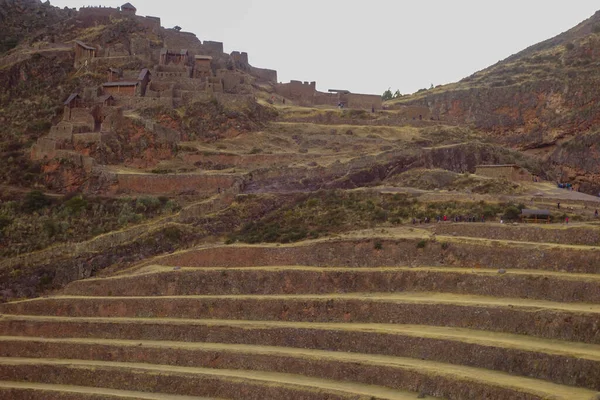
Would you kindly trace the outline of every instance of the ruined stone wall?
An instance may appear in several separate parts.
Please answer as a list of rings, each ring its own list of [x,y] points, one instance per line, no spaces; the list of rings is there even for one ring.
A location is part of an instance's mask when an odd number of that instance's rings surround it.
[[[200,80],[187,77],[182,77],[170,80],[175,84],[174,88],[177,90],[202,90],[205,86],[205,82]]]
[[[161,20],[159,17],[145,16],[147,17],[140,16],[136,16],[135,18],[136,22],[154,33],[158,33],[160,32],[161,24]]]
[[[136,86],[104,86],[103,90],[105,94],[110,94],[116,97],[124,97],[129,96],[131,97],[136,95]]]
[[[154,122],[150,120],[145,121],[145,126],[146,130],[155,134],[155,138],[156,142],[162,144],[164,143],[169,144],[175,144],[180,142],[181,138],[180,132],[163,126]]]
[[[157,195],[164,194],[177,194],[186,192],[211,193],[217,193],[219,188],[222,190],[232,187],[238,181],[238,177],[231,175],[204,175],[190,174],[168,175],[125,174],[119,174],[117,177],[117,186],[114,190],[118,193],[140,193]]]
[[[351,93],[347,95],[348,102],[346,106],[350,108],[365,109],[369,110],[373,108],[377,110],[382,109],[382,101],[381,96],[377,95],[357,94],[353,94]]]
[[[202,91],[180,91],[179,95],[180,95],[181,100],[188,104],[196,102],[203,102],[211,100],[213,98],[213,94],[207,90],[206,83],[203,83],[205,86]]]
[[[201,44],[203,44],[204,49],[210,52],[215,53],[224,53],[224,47],[222,42],[210,41],[205,41]]]
[[[91,157],[78,153],[72,151],[64,150],[57,150],[55,156],[57,158],[67,160],[71,162],[77,166],[84,168],[87,173],[91,173],[95,164],[95,160]]]
[[[184,78],[190,78],[191,74],[188,68],[183,69],[180,67],[175,67],[170,70],[165,70],[164,71],[165,67],[161,66],[161,68],[154,71],[153,76],[154,80],[171,82],[171,81]]]
[[[498,179],[515,180],[516,174],[515,170],[512,166],[502,167],[491,167],[479,166],[476,170],[475,174],[482,176]]]
[[[71,140],[74,131],[74,127],[72,123],[62,121],[56,125],[51,127],[49,136],[56,139],[63,140]]]
[[[339,97],[337,94],[331,93],[316,92],[314,97],[313,100],[313,104],[316,105],[328,105],[337,106],[339,102]]]
[[[401,106],[397,108],[393,108],[398,110],[398,114],[408,119],[413,120],[429,120],[431,117],[431,112],[429,108],[425,106]]]
[[[231,107],[237,109],[246,105],[253,101],[254,97],[255,96],[242,94],[218,93],[214,93],[214,97],[219,103],[225,107]]]
[[[245,52],[234,51],[231,54],[232,61],[237,65],[237,64],[248,65],[249,63],[249,58],[247,53]]]
[[[274,70],[251,67],[249,71],[250,74],[257,78],[258,81],[263,82],[275,84],[278,82],[277,71]]]
[[[143,64],[144,62],[140,57],[133,55],[118,55],[120,56],[101,57],[97,57],[91,60],[91,62],[96,69],[114,67],[120,65],[128,64],[137,63]]]
[[[81,7],[79,10],[78,18],[92,19],[103,19],[103,18],[107,19],[111,17],[118,17],[122,15],[116,8],[108,7]]]
[[[74,144],[100,143],[101,143],[102,139],[102,134],[99,132],[95,133],[86,133],[74,134],[73,136],[73,140]]]
[[[37,143],[32,146],[31,153],[31,160],[41,160],[45,158],[45,157],[50,158],[54,158],[56,154],[57,148],[57,143],[55,139],[49,138],[43,138],[38,139]]]
[[[234,71],[223,69],[217,70],[217,77],[221,79],[223,83],[223,87],[225,91],[235,91],[237,87],[241,85],[253,83],[253,79],[249,76],[239,71]]]
[[[94,119],[91,114],[91,110],[87,108],[73,108],[69,110],[70,116],[66,120],[75,124],[85,125],[94,127]]]
[[[288,83],[282,84],[278,84],[276,87],[276,93],[287,98],[298,100],[303,99],[307,100],[312,101],[316,93],[316,82],[304,82],[293,80]]]
[[[173,107],[173,97],[123,97],[118,100],[118,105],[123,107],[127,109],[142,108],[148,108],[152,107],[163,106],[171,108]]]
[[[160,32],[164,42],[164,47],[171,49],[187,49],[191,53],[196,54],[200,54],[203,50],[202,42],[192,33],[182,32],[178,32],[172,29],[165,29],[161,28]]]

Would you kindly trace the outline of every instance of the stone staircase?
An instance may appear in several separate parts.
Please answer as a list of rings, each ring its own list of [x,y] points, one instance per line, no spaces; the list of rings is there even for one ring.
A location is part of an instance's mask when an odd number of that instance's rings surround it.
[[[564,271],[549,262],[528,266],[514,258],[530,242],[506,241],[488,245],[494,254],[504,252],[504,274],[497,270],[498,259],[482,253],[474,267],[471,259],[459,257],[472,242],[485,239],[469,237],[469,229],[458,230],[448,237],[440,231],[424,249],[419,238],[353,238],[317,241],[287,246],[219,246],[199,248],[162,257],[109,278],[75,281],[56,296],[0,305],[0,399],[365,399],[539,399],[596,400],[600,391],[600,277],[589,263],[596,255],[575,257]],[[575,246],[562,242],[542,245],[530,252],[597,253],[593,246]]]

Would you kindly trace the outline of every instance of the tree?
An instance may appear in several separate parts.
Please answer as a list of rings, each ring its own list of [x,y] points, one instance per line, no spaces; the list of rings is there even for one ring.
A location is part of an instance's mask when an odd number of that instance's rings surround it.
[[[399,90],[399,89],[395,91],[393,95],[393,98],[398,98],[402,97],[402,95]]]
[[[383,93],[382,97],[382,100],[386,101],[387,100],[391,100],[393,97],[393,95],[391,91],[391,88],[389,88]]]
[[[176,25],[173,29],[177,31],[178,32],[179,32],[183,29],[181,27],[177,25],[177,27]]]

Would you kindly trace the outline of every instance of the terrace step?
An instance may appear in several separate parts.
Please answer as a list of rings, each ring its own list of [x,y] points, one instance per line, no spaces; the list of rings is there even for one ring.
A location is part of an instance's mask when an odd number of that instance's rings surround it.
[[[208,268],[177,268],[161,266],[149,266],[133,274],[101,279],[90,279],[73,282],[63,290],[62,294],[77,296],[123,296],[127,297],[152,295],[161,296],[257,294],[265,295],[288,294],[316,294],[377,291],[386,292],[420,291],[536,299],[563,302],[577,302],[600,303],[600,275],[547,272],[535,270],[512,270],[500,275],[497,270],[447,267],[388,267],[354,268],[296,266],[284,267]]]
[[[316,326],[309,324],[228,324],[224,321],[220,332],[211,330],[209,343],[146,340],[140,339],[135,340],[87,338],[55,339],[24,337],[0,337],[1,357],[13,357],[62,359],[103,360],[214,368],[276,370],[276,372],[307,374],[322,377],[335,368],[305,363],[299,367],[299,357],[309,357],[323,361],[371,365],[378,360],[382,362],[379,366],[391,364],[412,365],[423,362],[452,364],[440,369],[446,370],[475,367],[545,380],[560,384],[600,390],[600,346],[534,339],[528,337],[457,329],[414,326],[387,326],[348,324]],[[290,338],[294,338],[293,347],[289,347]],[[331,379],[346,379],[332,376]],[[229,342],[220,344],[217,340]]]
[[[600,230],[597,226],[575,225],[569,226],[553,224],[551,225],[525,225],[521,224],[514,226],[507,224],[493,224],[453,223],[451,224],[437,224],[431,229],[438,235],[480,238],[496,240],[507,240],[525,242],[547,243],[568,245],[597,246],[600,242]]]
[[[0,399],[5,400],[30,400],[34,399],[49,400],[112,400],[125,399],[148,400],[218,400],[215,398],[188,396],[169,395],[162,394],[127,391],[110,389],[65,385],[55,385],[26,382],[0,382]]]
[[[63,296],[2,304],[0,310],[3,314],[22,315],[46,315],[80,317],[145,318],[168,318],[225,319],[324,322],[391,323],[458,327],[529,335],[554,339],[600,344],[600,304],[578,303],[561,303],[538,300],[503,298],[442,293],[362,293],[319,295],[279,295],[191,296],[135,297],[87,297]]]
[[[527,270],[534,268],[538,270],[587,274],[600,274],[600,247],[484,239],[469,237],[447,236],[438,235],[429,237],[428,232],[424,231],[411,236],[330,240],[316,240],[293,245],[238,245],[198,248],[156,258],[154,264],[180,267],[201,268],[216,268],[269,267],[295,266],[299,265],[325,267],[332,266],[358,267],[363,268],[374,267],[437,266],[441,265],[459,267],[485,267],[494,269]]]
[[[236,370],[129,363],[98,361],[36,359],[17,358],[0,358],[0,376],[11,381],[31,381],[59,385],[81,385],[96,387],[117,389],[123,387],[142,392],[154,392],[158,387],[163,394],[176,393],[195,396],[217,396],[228,398],[263,399],[301,398],[306,400],[319,399],[353,399],[368,400],[372,399],[401,400],[415,399],[417,393],[383,387],[374,385],[337,381],[291,374],[249,370]],[[573,399],[588,400],[590,391],[554,385],[559,392],[572,389]],[[534,399],[541,397],[530,397]]]

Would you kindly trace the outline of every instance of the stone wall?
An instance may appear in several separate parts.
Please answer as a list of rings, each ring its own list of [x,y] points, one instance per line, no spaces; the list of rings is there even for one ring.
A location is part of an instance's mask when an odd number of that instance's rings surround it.
[[[102,140],[102,135],[99,131],[98,133],[86,133],[74,134],[73,137],[73,142],[76,144],[96,143],[100,143]]]
[[[120,56],[101,57],[97,57],[91,60],[91,62],[95,68],[99,69],[113,67],[120,65],[135,63],[143,63],[140,57],[131,55],[118,55]]]
[[[152,107],[163,106],[173,108],[173,97],[151,97],[147,96],[145,97],[123,97],[118,100],[118,105],[123,107],[127,109],[140,108],[148,108]]]
[[[251,67],[249,73],[262,82],[277,84],[278,80],[277,71],[274,70]]]
[[[240,179],[238,176],[225,174],[220,175],[214,174],[209,175],[191,174],[165,175],[133,174],[119,174],[117,177],[117,186],[114,191],[117,193],[139,193],[156,195],[167,194],[178,194],[187,192],[210,193],[217,193],[218,189],[225,190],[235,185]]]
[[[315,95],[316,91],[316,82],[305,82],[293,80],[288,83],[280,84],[276,85],[276,93],[287,98],[295,100],[302,100],[311,101]]]
[[[31,160],[42,160],[47,157],[48,158],[54,158],[56,154],[57,146],[57,141],[51,138],[43,138],[45,137],[39,139],[32,147],[31,152]]]
[[[381,96],[377,95],[357,94],[353,94],[351,93],[347,95],[347,107],[350,108],[365,109],[369,110],[373,108],[377,110],[382,110],[382,100]]]
[[[224,53],[224,47],[222,42],[210,41],[205,41],[202,43],[204,48],[210,52],[217,53]]]
[[[554,226],[550,230],[546,226],[528,225],[517,225],[463,224],[437,224],[434,228],[435,233],[439,235],[456,236],[462,236],[500,240],[520,241],[542,243],[552,243],[570,245],[597,246],[600,244],[600,228],[592,227],[580,227],[574,226],[570,227],[566,226],[561,228]]]
[[[93,169],[96,164],[94,159],[91,157],[71,151],[65,150],[57,150],[55,156],[57,158],[68,160],[76,165],[76,166],[83,167],[87,173],[91,173]]]
[[[431,112],[429,108],[425,106],[402,106],[397,108],[393,108],[398,110],[398,114],[408,119],[413,120],[429,120],[431,117]]]
[[[520,167],[516,166],[478,166],[475,173],[478,175],[498,179],[504,179],[512,181],[530,181],[532,176],[529,172]]]
[[[203,50],[202,42],[192,33],[178,32],[172,29],[161,29],[161,36],[163,36],[164,44],[165,47],[171,49],[186,49],[192,53],[196,54],[200,54]]]
[[[62,121],[56,125],[51,127],[49,136],[56,139],[61,140],[71,140],[74,131],[74,127],[72,123]]]

